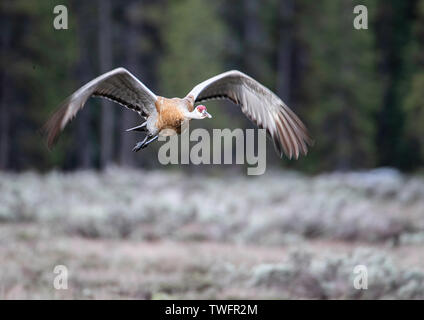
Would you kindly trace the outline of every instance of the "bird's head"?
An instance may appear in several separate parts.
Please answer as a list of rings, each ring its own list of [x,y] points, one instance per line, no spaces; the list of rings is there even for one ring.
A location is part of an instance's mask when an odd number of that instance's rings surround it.
[[[208,118],[212,118],[212,116],[207,112],[207,108],[203,105],[199,105],[195,108],[194,113],[196,114],[196,118],[201,119]]]

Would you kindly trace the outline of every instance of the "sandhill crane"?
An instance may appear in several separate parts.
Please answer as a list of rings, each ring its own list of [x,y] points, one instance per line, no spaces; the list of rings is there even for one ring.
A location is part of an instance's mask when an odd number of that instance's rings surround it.
[[[271,91],[252,78],[239,71],[234,70],[219,74],[197,85],[183,98],[174,98],[170,99],[156,95],[128,71],[123,68],[117,68],[94,79],[79,89],[66,99],[45,125],[48,145],[50,147],[54,144],[59,134],[70,120],[74,118],[77,113],[91,96],[97,96],[109,99],[138,113],[144,119],[143,123],[126,131],[143,131],[147,133],[143,141],[137,143],[132,151],[137,151],[145,147],[158,138],[159,135],[170,135],[181,132],[181,128],[183,123],[192,119],[199,119],[212,118],[203,104],[195,107],[195,103],[213,99],[227,99],[240,106],[243,113],[260,128],[264,128],[272,139],[276,150],[280,157],[284,154],[289,158],[298,158],[300,153],[306,155],[308,150],[307,145],[311,145],[312,141],[305,126],[297,116]]]

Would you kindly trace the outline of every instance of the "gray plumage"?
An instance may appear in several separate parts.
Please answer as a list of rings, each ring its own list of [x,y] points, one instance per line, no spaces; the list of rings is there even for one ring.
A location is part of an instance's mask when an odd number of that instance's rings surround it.
[[[233,70],[215,76],[195,86],[188,94],[186,98],[194,103],[214,99],[227,99],[240,106],[243,113],[260,128],[265,129],[273,141],[276,150],[281,158],[284,153],[289,158],[298,158],[300,154],[307,155],[308,145],[312,145],[312,141],[304,124],[284,102],[270,90],[252,78],[239,71]],[[66,125],[84,105],[88,98],[92,96],[98,96],[109,99],[136,112],[145,119],[150,119],[149,123],[154,124],[158,114],[156,103],[159,97],[152,92],[140,81],[124,68],[117,68],[94,79],[75,92],[62,103],[59,109],[45,125],[48,145],[50,148]]]

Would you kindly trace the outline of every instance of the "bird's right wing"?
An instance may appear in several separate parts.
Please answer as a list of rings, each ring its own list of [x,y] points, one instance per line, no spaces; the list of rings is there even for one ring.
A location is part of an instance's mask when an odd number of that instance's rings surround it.
[[[146,117],[156,110],[155,107],[157,96],[127,70],[123,68],[117,68],[94,79],[69,96],[61,105],[59,109],[51,117],[44,126],[44,130],[47,135],[47,141],[49,148],[53,145],[60,133],[69,121],[73,119],[79,110],[82,109],[89,97],[93,96],[97,96],[109,99],[138,113],[142,116]]]

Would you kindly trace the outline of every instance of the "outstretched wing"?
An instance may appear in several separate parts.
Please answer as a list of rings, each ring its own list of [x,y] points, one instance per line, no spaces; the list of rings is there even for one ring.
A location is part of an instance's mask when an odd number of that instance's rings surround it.
[[[94,79],[79,89],[70,96],[60,105],[59,109],[51,117],[45,125],[44,129],[47,135],[47,141],[49,148],[53,145],[59,134],[64,128],[69,121],[73,119],[79,110],[82,109],[89,97],[93,96],[97,96],[109,99],[138,113],[142,116],[146,117],[155,111],[155,103],[157,99],[156,95],[153,93],[142,83],[128,71],[123,68],[117,68]]]
[[[220,74],[201,83],[194,87],[188,96],[193,95],[195,102],[199,102],[212,99],[228,99],[240,106],[243,113],[254,123],[260,128],[266,129],[268,133],[273,140],[276,151],[282,158],[283,152],[289,158],[298,158],[300,153],[306,155],[308,150],[307,145],[312,145],[312,141],[305,126],[290,108],[286,106],[282,100],[267,88],[252,78],[239,71],[234,70]]]

